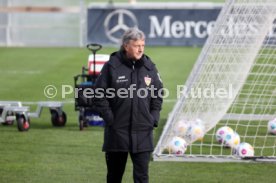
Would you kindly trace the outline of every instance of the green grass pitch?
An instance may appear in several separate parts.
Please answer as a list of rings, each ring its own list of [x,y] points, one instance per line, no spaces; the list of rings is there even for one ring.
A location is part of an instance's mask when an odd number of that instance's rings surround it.
[[[101,183],[105,182],[106,171],[104,154],[101,150],[103,138],[103,129],[99,127],[90,127],[80,133],[77,122],[78,114],[74,111],[73,94],[61,99],[61,84],[73,85],[73,76],[80,73],[82,66],[87,64],[87,59],[89,51],[84,48],[0,48],[0,100],[16,100],[27,102],[44,101],[48,100],[43,93],[44,87],[50,84],[56,86],[59,91],[57,97],[51,100],[61,100],[66,102],[64,108],[68,118],[66,126],[62,128],[52,128],[49,111],[44,110],[41,117],[31,119],[31,129],[27,132],[21,133],[17,131],[16,125],[10,126],[0,126],[0,183]],[[275,164],[259,163],[254,164],[240,163],[204,163],[170,162],[156,162],[150,161],[150,183],[159,183],[208,182],[212,183],[217,182],[241,182],[245,183],[274,182]],[[184,83],[200,51],[200,48],[166,47],[147,47],[146,52],[156,63],[166,88],[170,90],[170,97],[164,102],[159,129],[155,129],[155,144],[161,134],[166,119],[174,104],[176,96],[176,85]],[[125,183],[132,182],[132,166],[129,158],[123,181]],[[100,53],[110,53],[117,48],[104,48]]]
[[[223,3],[226,1],[224,0],[173,0],[173,2],[208,2],[219,3]],[[106,3],[110,2],[117,3],[127,3],[130,1],[128,0],[103,0],[105,1],[101,0],[86,0],[87,3],[97,2],[101,2],[101,3],[105,2]],[[169,2],[166,0],[149,0],[151,1],[145,0],[137,0],[135,1],[139,3],[140,2]]]

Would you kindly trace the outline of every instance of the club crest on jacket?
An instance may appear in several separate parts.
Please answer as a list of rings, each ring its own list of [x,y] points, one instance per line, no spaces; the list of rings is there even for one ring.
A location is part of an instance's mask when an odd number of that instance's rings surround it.
[[[144,79],[146,85],[149,86],[151,83],[151,78],[147,76],[145,76]]]

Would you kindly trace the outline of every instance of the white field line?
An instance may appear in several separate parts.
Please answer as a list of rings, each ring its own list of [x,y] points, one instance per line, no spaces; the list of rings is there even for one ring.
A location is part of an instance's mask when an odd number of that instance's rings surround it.
[[[25,101],[21,103],[24,105],[35,105],[39,103],[40,102],[42,101]],[[72,104],[76,102],[73,100],[66,100],[64,101],[58,101],[61,102],[64,104]],[[173,103],[177,101],[176,99],[164,99],[164,103]]]
[[[3,74],[24,74],[29,75],[40,74],[43,72],[39,70],[34,71],[32,70],[27,71],[29,70],[25,71],[15,70],[6,70],[0,69],[0,72]]]

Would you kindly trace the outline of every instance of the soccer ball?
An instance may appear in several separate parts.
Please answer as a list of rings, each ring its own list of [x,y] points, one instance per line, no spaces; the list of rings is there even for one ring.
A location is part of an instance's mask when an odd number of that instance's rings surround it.
[[[189,140],[189,141],[193,142],[199,140],[201,140],[202,142],[204,135],[204,127],[202,123],[200,122],[199,124],[199,121],[195,121],[195,123],[191,123],[191,125],[189,127],[187,131],[187,137]]]
[[[224,127],[220,127],[216,132],[216,141],[221,144],[224,144],[225,143],[225,139],[231,139],[232,134],[234,134],[234,133],[233,129],[227,126],[222,126]]]
[[[276,118],[274,119],[269,121],[268,124],[267,129],[268,127],[268,133],[276,135]]]
[[[177,136],[184,137],[188,129],[189,125],[187,122],[188,121],[183,120],[179,120],[176,124],[174,128],[174,134]]]
[[[240,143],[240,137],[238,133],[236,132],[232,132],[234,133],[230,133],[226,134],[225,138],[224,139],[223,143],[225,147],[236,148]]]
[[[234,151],[234,154],[239,156],[242,157],[250,157],[254,156],[254,149],[249,143],[243,142],[239,144]]]
[[[187,144],[185,140],[183,138],[176,136],[174,136],[171,141],[170,141],[168,145],[168,149],[170,154],[183,155],[185,152],[187,148]]]

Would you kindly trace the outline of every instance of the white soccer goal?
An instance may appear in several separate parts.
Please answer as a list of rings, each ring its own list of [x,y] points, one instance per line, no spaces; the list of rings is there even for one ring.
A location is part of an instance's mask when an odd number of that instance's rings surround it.
[[[276,0],[228,0],[225,4],[219,15],[213,32],[206,42],[198,59],[185,85],[185,90],[177,102],[169,116],[157,145],[153,154],[155,161],[209,161],[213,162],[230,161],[250,161],[254,160],[273,161],[276,157],[276,135],[272,135],[267,132],[267,125],[268,121],[276,117],[276,7]],[[186,152],[182,155],[175,155],[168,150],[167,146],[172,138],[177,135],[175,130],[179,121],[183,121],[188,124],[195,123],[199,118],[205,135],[201,141],[191,137],[191,134],[182,136],[189,143]],[[216,130],[223,126],[229,126],[240,135],[240,142],[246,142],[252,145],[255,151],[254,157],[248,158],[243,158],[233,154],[233,148],[226,148],[216,140]]]
[[[34,0],[0,0],[0,46],[27,46],[31,47],[36,46],[84,46],[86,39],[86,8],[84,0],[57,0],[59,1],[47,0],[40,1]]]

